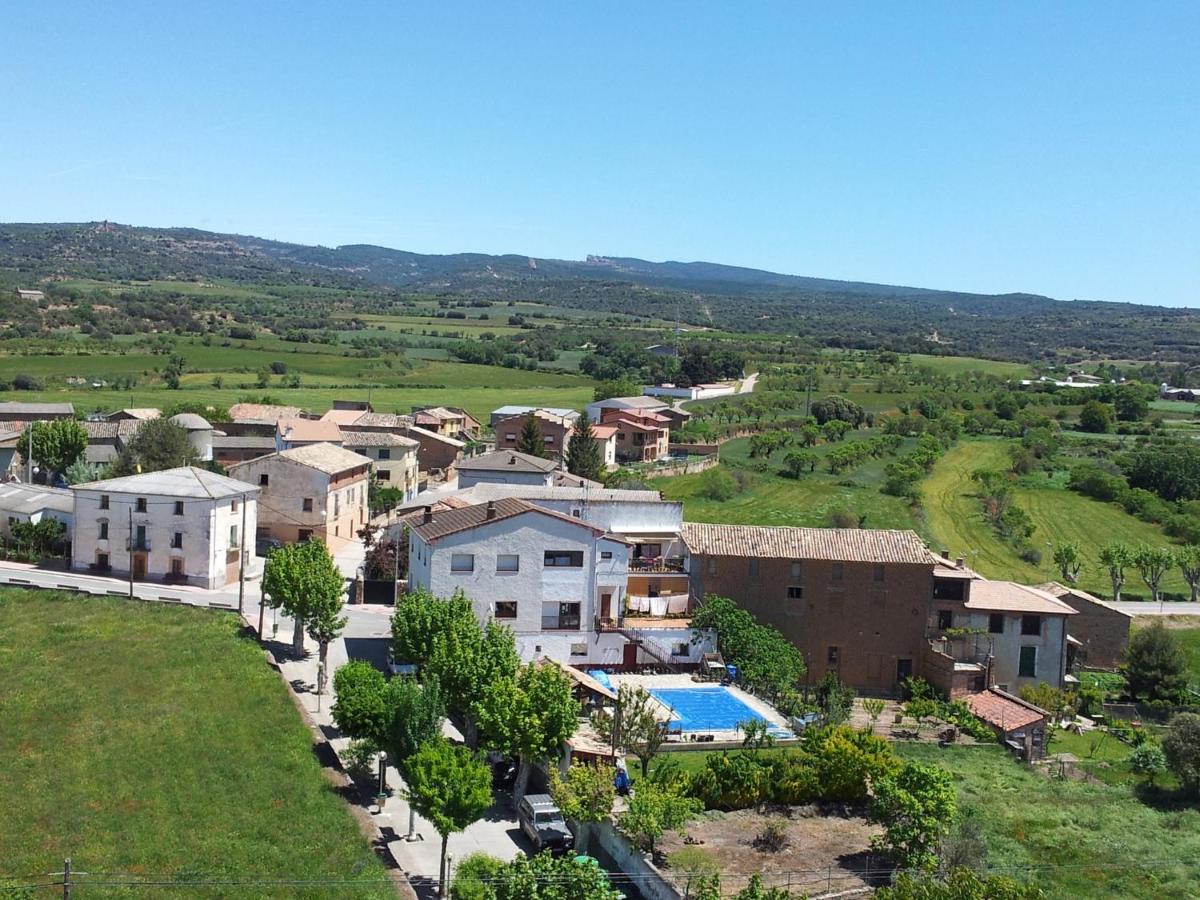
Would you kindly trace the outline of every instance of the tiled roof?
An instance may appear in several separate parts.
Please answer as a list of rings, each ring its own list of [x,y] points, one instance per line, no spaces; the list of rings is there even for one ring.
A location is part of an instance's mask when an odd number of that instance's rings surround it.
[[[310,467],[328,474],[336,474],[357,467],[370,465],[371,459],[330,443],[313,443],[281,451],[278,456]]]
[[[258,492],[258,487],[196,467],[181,467],[172,469],[93,482],[74,486],[73,490],[78,490],[196,498],[218,498]]]
[[[400,428],[409,427],[414,424],[411,416],[390,413],[368,412],[361,415],[352,422],[356,427],[367,428],[371,427],[380,428]]]
[[[538,419],[564,428],[568,430],[572,429],[573,425],[572,421],[554,413],[538,408],[527,412],[496,419],[493,427],[498,428],[505,423],[522,424],[531,415]]]
[[[103,440],[119,438],[128,440],[144,425],[146,420],[138,419],[125,419],[113,421],[84,421],[80,423],[90,440]]]
[[[973,713],[984,721],[1006,733],[1028,727],[1046,718],[1047,712],[1017,697],[995,688],[991,688],[985,691],[967,696],[965,701]]]
[[[501,450],[466,459],[459,463],[457,467],[459,471],[502,471],[532,473],[544,473],[552,471],[559,465],[556,460],[542,458],[511,450]]]
[[[116,411],[108,416],[111,419],[121,416],[133,419],[144,420],[158,419],[161,415],[161,411],[156,408],[125,408]]]
[[[11,401],[0,402],[0,413],[34,416],[43,415],[73,416],[75,411],[72,403],[50,403]]]
[[[414,411],[414,417],[418,417],[423,415],[435,420],[460,420],[464,418],[463,414],[454,412],[444,407],[428,407]]]
[[[229,408],[230,419],[235,422],[275,422],[282,418],[298,418],[302,416],[303,412],[299,407],[250,403],[238,403]]]
[[[212,441],[213,450],[222,449],[262,449],[269,453],[275,450],[275,439],[269,436],[259,435],[234,435],[214,434]]]
[[[491,418],[498,420],[526,414],[535,410],[540,410],[556,416],[570,420],[576,420],[579,416],[579,411],[570,408],[538,407],[519,405],[505,405],[491,411]]]
[[[905,530],[838,529],[684,523],[683,538],[691,553],[706,555],[793,559],[813,559],[837,561],[934,565],[934,557],[914,531]]]
[[[1037,589],[1045,592],[1069,605],[1069,601],[1062,599],[1069,596],[1081,600],[1084,604],[1097,606],[1111,612],[1118,613],[1131,619],[1133,615],[1120,610],[1099,598],[1078,588],[1066,586],[1056,582],[1049,582],[1037,586]]]
[[[636,408],[647,409],[660,409],[669,405],[658,398],[643,396],[633,396],[631,397],[618,397],[594,402],[591,406],[601,409],[632,409]]]
[[[969,595],[964,608],[974,610],[1053,615],[1070,615],[1075,613],[1074,609],[1047,592],[1039,589],[1005,581],[980,580],[970,582]]]
[[[618,427],[614,425],[602,424],[592,424],[592,431],[594,438],[601,441],[606,441],[618,432]]]
[[[396,447],[413,448],[420,446],[418,442],[412,439],[384,431],[377,432],[365,431],[342,431],[343,446],[350,448],[359,447]]]
[[[605,533],[578,519],[536,506],[515,498],[503,498],[498,500],[435,512],[431,522],[424,523],[424,510],[405,517],[406,525],[428,543],[433,543],[442,538],[488,524],[532,512],[561,520],[599,535]],[[489,508],[493,515],[488,518]]]
[[[321,442],[338,443],[342,442],[342,432],[336,423],[331,421],[294,418],[279,419],[276,425],[276,433],[285,442],[303,441],[308,442]]]
[[[17,483],[0,484],[0,511],[29,514],[48,509],[66,513],[73,512],[74,497],[69,490],[58,489],[50,487]]]
[[[353,424],[359,419],[369,414],[366,411],[354,409],[331,409],[322,415],[321,421],[333,422],[340,426],[347,426]]]

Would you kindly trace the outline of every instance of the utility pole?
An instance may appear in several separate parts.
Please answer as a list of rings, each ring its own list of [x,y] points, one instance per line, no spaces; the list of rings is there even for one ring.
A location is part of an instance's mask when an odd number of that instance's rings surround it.
[[[63,889],[62,894],[63,900],[70,900],[71,876],[71,861],[69,857],[64,860],[63,881],[62,885]]]
[[[28,424],[27,469],[27,483],[32,484],[32,444],[34,421],[31,420]]]
[[[239,552],[239,595],[238,604],[239,618],[244,614],[245,561],[246,549],[246,495],[242,494],[242,515]]]
[[[129,530],[128,556],[129,598],[130,600],[134,599],[134,577],[133,554],[135,542],[133,519],[133,506],[131,501],[128,512]]]

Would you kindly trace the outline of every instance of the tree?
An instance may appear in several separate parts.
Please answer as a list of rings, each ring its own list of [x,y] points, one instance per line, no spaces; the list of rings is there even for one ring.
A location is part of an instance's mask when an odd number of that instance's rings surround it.
[[[1200,716],[1195,713],[1180,713],[1173,718],[1166,735],[1162,738],[1162,748],[1168,767],[1175,774],[1184,790],[1193,797],[1200,796]]]
[[[491,774],[487,766],[465,747],[453,745],[440,738],[424,744],[407,762],[405,780],[407,784],[406,796],[413,809],[431,823],[441,838],[439,873],[439,896],[444,897],[447,878],[446,857],[449,834],[461,831],[478,819],[492,803]]]
[[[535,412],[531,411],[526,417],[521,430],[518,435],[516,449],[520,452],[538,457],[545,457],[545,445]]]
[[[53,473],[62,474],[82,457],[88,445],[88,434],[79,423],[71,418],[45,421],[34,421],[27,426],[18,441],[17,449],[23,466],[30,447],[30,438],[32,429],[32,455],[34,460]]]
[[[1054,561],[1065,581],[1072,585],[1077,582],[1082,563],[1079,545],[1070,541],[1054,546],[1053,555]]]
[[[306,627],[320,646],[320,661],[325,664],[328,645],[344,627],[346,620],[339,617],[344,597],[345,581],[324,544],[318,541],[308,541],[303,543],[285,545],[275,550],[267,559],[262,580],[263,601],[269,608],[280,609],[294,620],[293,653],[298,657],[304,655],[304,635]]]
[[[798,479],[805,471],[813,472],[819,459],[815,453],[805,450],[792,450],[787,453],[784,459],[785,470],[790,477]]]
[[[806,668],[802,652],[778,630],[758,623],[753,615],[727,598],[708,596],[693,616],[691,624],[698,636],[708,629],[716,631],[718,649],[726,661],[738,667],[740,680],[750,688],[774,695],[793,690],[805,674]]]
[[[348,738],[368,741],[375,749],[382,749],[390,715],[388,681],[382,673],[368,662],[361,660],[352,660],[339,668],[334,675],[333,683],[335,700],[331,710],[332,717],[340,732]]]
[[[1159,584],[1166,573],[1175,563],[1174,555],[1170,549],[1153,547],[1142,545],[1134,551],[1133,562],[1143,580],[1151,590],[1153,602],[1160,602],[1160,593]]]
[[[886,701],[878,698],[865,698],[862,702],[863,709],[868,714],[871,724],[871,730],[874,731],[878,720],[886,709]]]
[[[180,389],[182,376],[186,363],[185,359],[181,356],[177,354],[171,354],[166,365],[162,369],[162,375],[164,382],[169,389],[174,390]]]
[[[617,717],[611,726],[616,732],[616,744],[620,749],[639,758],[643,778],[648,775],[650,761],[658,752],[666,738],[666,733],[656,714],[658,704],[645,688],[622,685],[618,688]]]
[[[575,831],[576,849],[584,848],[587,842],[583,832],[590,824],[605,821],[611,815],[614,802],[614,782],[615,770],[610,766],[575,763],[570,766],[565,779],[561,777],[556,769],[552,769],[550,775],[550,793],[566,819],[579,824]]]
[[[818,425],[822,425],[831,420],[836,419],[845,421],[855,428],[862,424],[865,414],[861,406],[845,397],[831,395],[812,403],[811,414],[816,420]]]
[[[154,472],[178,467],[194,465],[198,460],[198,453],[189,438],[186,430],[168,419],[162,418],[148,421],[141,425],[134,437],[122,450],[111,466],[111,475],[122,476],[143,472]]]
[[[1129,760],[1131,770],[1146,779],[1149,784],[1153,785],[1156,778],[1166,770],[1167,762],[1165,754],[1161,747],[1152,741],[1148,740],[1133,749]]]
[[[1105,433],[1112,429],[1113,417],[1112,409],[1107,405],[1095,400],[1091,400],[1084,404],[1080,412],[1079,427],[1081,431],[1092,433]]]
[[[1149,411],[1149,405],[1141,390],[1137,387],[1130,385],[1117,390],[1113,403],[1117,421],[1139,421],[1145,418]]]
[[[960,868],[952,870],[943,882],[928,876],[919,877],[909,873],[901,873],[893,884],[878,889],[875,894],[876,900],[1044,900],[1046,893],[1035,884],[1025,884],[1005,876],[995,875],[991,876],[981,875],[967,868]]]
[[[606,469],[600,444],[595,437],[590,420],[584,409],[581,413],[568,447],[566,458],[567,470],[572,474],[595,481],[602,481]]]
[[[1193,544],[1178,548],[1175,552],[1175,563],[1190,587],[1191,594],[1190,598],[1192,602],[1196,602],[1200,597],[1200,546]]]
[[[612,886],[607,873],[595,861],[555,855],[547,850],[532,857],[520,856],[508,863],[480,854],[469,856],[458,866],[452,890],[453,900],[620,900],[624,896]]]
[[[1177,638],[1159,621],[1149,627],[1135,631],[1130,637],[1125,653],[1124,669],[1130,694],[1137,699],[1174,701],[1187,686],[1187,659]]]
[[[560,755],[564,743],[578,728],[579,705],[572,696],[570,679],[561,669],[551,663],[534,663],[519,667],[515,675],[497,678],[482,688],[482,696],[475,709],[480,731],[487,746],[518,758],[520,764],[514,788],[514,802],[519,803],[523,796],[532,765],[543,760],[556,760]]]
[[[80,458],[65,469],[62,473],[69,485],[78,485],[101,479],[101,467]]]
[[[628,804],[627,810],[619,816],[618,823],[623,831],[640,840],[653,857],[657,840],[668,831],[680,828],[688,819],[702,811],[704,805],[699,799],[682,794],[676,784],[661,784],[644,778],[638,784]]]
[[[10,527],[11,537],[22,551],[30,558],[35,560],[50,556],[56,547],[62,546],[66,536],[66,526],[57,519],[46,517],[37,522],[23,521],[14,522]]]
[[[714,501],[723,502],[732,498],[737,493],[737,485],[732,476],[719,466],[707,470],[701,475],[698,481],[698,490],[701,496]]]
[[[888,856],[902,868],[931,871],[937,866],[937,849],[942,836],[957,817],[956,793],[951,774],[936,766],[907,762],[897,774],[883,777],[873,785],[869,814],[871,821],[884,825],[884,833],[872,839],[872,848]]]
[[[1113,602],[1119,602],[1122,588],[1125,582],[1125,570],[1133,565],[1133,553],[1127,545],[1117,542],[1112,542],[1103,546],[1099,552],[1099,561],[1107,568],[1112,586],[1112,596]]]

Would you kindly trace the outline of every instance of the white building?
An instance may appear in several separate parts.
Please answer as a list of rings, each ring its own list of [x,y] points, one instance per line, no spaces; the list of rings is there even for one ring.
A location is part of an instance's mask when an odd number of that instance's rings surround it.
[[[708,399],[717,397],[733,395],[737,391],[733,384],[721,383],[707,383],[686,387],[682,387],[668,383],[656,385],[644,385],[642,389],[644,396],[652,397],[691,400]]]
[[[19,523],[37,523],[45,519],[56,519],[66,527],[68,540],[73,527],[74,500],[71,491],[49,487],[12,482],[0,484],[0,534],[10,538],[12,526]]]
[[[101,572],[143,580],[156,580],[217,589],[237,583],[243,559],[249,573],[258,571],[252,548],[257,519],[258,487],[195,467],[185,467],[94,482],[73,487],[75,525],[72,546],[72,567],[77,571]]]
[[[360,454],[372,460],[372,473],[382,486],[396,489],[402,492],[404,501],[408,501],[415,497],[419,489],[418,442],[410,438],[400,436],[389,432],[347,431],[342,433],[344,448]]]
[[[189,441],[195,449],[199,460],[204,461],[211,461],[213,457],[213,426],[200,415],[193,413],[181,413],[171,417],[170,421],[187,432]],[[131,418],[130,421],[145,421]]]
[[[553,485],[558,464],[556,460],[542,458],[512,450],[499,450],[494,452],[464,459],[457,466],[459,488],[466,488],[481,483],[535,485],[548,487]]]

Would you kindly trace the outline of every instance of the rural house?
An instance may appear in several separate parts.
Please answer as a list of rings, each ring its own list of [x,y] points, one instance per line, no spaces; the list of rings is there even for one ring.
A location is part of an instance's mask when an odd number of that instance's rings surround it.
[[[498,450],[494,452],[465,459],[458,464],[458,487],[465,488],[484,482],[491,483],[537,485],[548,487],[554,484],[558,461],[534,456],[513,450]]]
[[[419,490],[418,443],[413,439],[382,431],[345,431],[343,435],[343,446],[372,460],[372,473],[381,486],[401,490],[403,501],[411,500]]]
[[[496,449],[501,450],[516,450],[522,430],[530,416],[535,420],[546,457],[565,457],[574,429],[573,421],[543,410],[535,410],[531,412],[500,419],[494,422]]]

